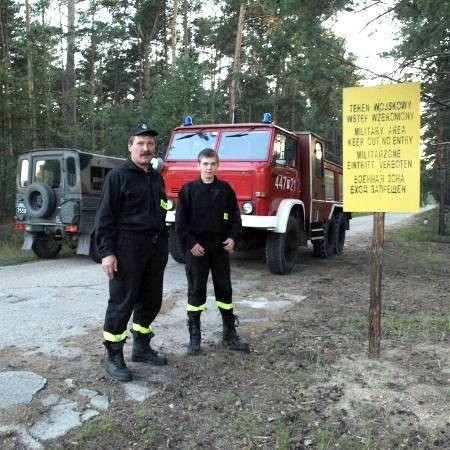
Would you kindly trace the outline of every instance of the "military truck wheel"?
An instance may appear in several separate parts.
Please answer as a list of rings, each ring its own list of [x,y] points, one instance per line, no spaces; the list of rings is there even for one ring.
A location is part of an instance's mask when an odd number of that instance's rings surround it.
[[[97,263],[101,263],[102,259],[99,253],[98,248],[96,244],[95,237],[94,233],[92,233],[90,242],[89,255],[93,261]]]
[[[335,253],[340,254],[343,252],[344,245],[346,233],[346,222],[344,214],[341,213],[336,215],[335,220],[336,238]]]
[[[169,227],[169,250],[170,254],[175,261],[179,263],[184,264],[185,262],[185,255],[180,242],[175,232],[175,228],[176,227],[173,226]]]
[[[56,242],[53,238],[49,237],[50,238],[40,238],[34,239],[32,246],[32,251],[40,258],[45,259],[49,259],[54,258],[58,255],[60,251],[62,246]]]
[[[25,192],[25,197],[24,199],[27,210],[32,217],[41,218],[47,217],[54,211],[56,204],[56,195],[49,185],[42,183],[33,183],[28,186]]]
[[[280,275],[288,273],[292,270],[295,264],[299,250],[299,230],[297,221],[294,217],[290,216],[287,225],[285,233],[278,233],[268,232],[266,242],[266,262],[271,272]]]
[[[335,221],[333,217],[332,219],[327,221],[324,227],[324,235],[323,239],[317,239],[312,241],[313,245],[313,250],[315,255],[321,258],[330,258],[335,251],[336,245],[336,232]]]

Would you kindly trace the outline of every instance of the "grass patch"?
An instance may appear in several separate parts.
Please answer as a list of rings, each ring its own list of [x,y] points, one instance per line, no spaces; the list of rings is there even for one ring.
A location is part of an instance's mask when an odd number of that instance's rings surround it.
[[[20,230],[15,230],[15,226],[13,222],[9,221],[0,223],[0,266],[24,263],[24,262],[40,260],[39,259],[32,250],[22,250],[22,247],[24,239],[24,231]],[[58,257],[70,257],[75,255],[75,251],[64,245]]]
[[[438,315],[417,314],[406,316],[390,311],[385,311],[382,315],[382,329],[384,334],[390,337],[401,338],[419,338],[425,341],[429,341],[436,336],[444,336],[450,333],[450,310]]]
[[[354,338],[363,336],[367,334],[368,325],[368,321],[367,316],[358,316],[354,316],[341,319],[332,324],[341,334],[348,338]],[[367,308],[370,306],[367,304]]]
[[[450,244],[450,235],[448,229],[446,235],[439,235],[438,232],[439,211],[436,207],[435,209],[417,214],[413,224],[407,227],[402,228],[392,233],[393,239],[396,241],[404,241],[409,242],[413,241],[418,242],[428,242]],[[424,224],[425,219],[427,219],[427,225]],[[446,228],[449,228],[448,224]]]
[[[3,265],[15,264],[30,261],[38,259],[37,258],[32,251],[23,250],[21,249],[24,237],[24,232],[22,231],[15,230],[13,222],[9,221],[0,223],[0,266]]]
[[[70,444],[70,448],[79,449],[85,449],[89,443],[89,448],[92,448],[92,444],[96,442],[101,444],[105,442],[111,441],[111,439],[122,439],[126,435],[125,431],[120,424],[115,422],[109,417],[103,417],[102,419],[85,422],[76,434],[76,438],[71,440]],[[62,450],[68,447],[58,445],[50,447],[54,450]]]

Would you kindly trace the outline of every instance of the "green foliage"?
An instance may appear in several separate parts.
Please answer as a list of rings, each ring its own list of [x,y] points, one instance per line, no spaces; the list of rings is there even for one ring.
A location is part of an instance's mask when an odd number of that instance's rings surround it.
[[[391,54],[402,62],[400,67],[404,72],[406,78],[419,77],[421,82],[422,98],[424,109],[422,116],[422,125],[424,129],[425,152],[427,159],[427,165],[422,167],[423,189],[424,194],[431,192],[438,201],[441,196],[439,183],[442,172],[437,171],[442,163],[446,169],[446,179],[450,180],[450,166],[447,162],[450,158],[450,145],[441,143],[450,142],[450,57],[450,30],[448,26],[450,18],[450,2],[446,1],[438,2],[431,2],[424,0],[397,0],[394,10],[395,17],[400,21],[402,39]],[[448,183],[445,194],[447,203],[450,203],[450,183]],[[437,155],[439,151],[443,152],[443,161],[439,162]]]
[[[75,86],[68,90],[64,86],[70,71],[66,66],[67,36],[61,25],[67,21],[67,2],[31,1],[30,33],[26,31],[21,3],[16,0],[7,0],[0,3],[1,40],[0,83],[2,87],[0,101],[0,218],[8,215],[14,206],[14,174],[18,152],[33,146],[48,147],[73,146],[98,153],[121,156],[125,154],[129,127],[138,121],[147,120],[159,131],[158,144],[159,153],[164,153],[171,129],[181,123],[185,114],[193,115],[195,123],[228,122],[230,75],[234,53],[240,0],[216,1],[213,15],[201,1],[180,2],[177,19],[176,66],[172,66],[172,45],[173,3],[153,0],[131,1],[76,2],[75,57]],[[238,99],[238,120],[243,121],[259,121],[263,112],[271,111],[277,123],[289,129],[311,129],[329,140],[329,156],[340,157],[340,116],[342,87],[354,84],[357,80],[346,54],[343,42],[323,26],[323,22],[350,2],[343,0],[310,2],[289,0],[278,2],[247,2],[241,53],[240,87]]]

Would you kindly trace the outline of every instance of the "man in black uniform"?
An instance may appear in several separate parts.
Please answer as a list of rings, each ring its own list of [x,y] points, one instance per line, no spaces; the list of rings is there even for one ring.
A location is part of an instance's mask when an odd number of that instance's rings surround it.
[[[106,348],[105,369],[112,377],[121,381],[130,381],[132,376],[124,361],[123,346],[127,337],[126,328],[132,313],[133,317],[131,332],[133,336],[132,360],[159,365],[167,364],[167,358],[160,356],[150,346],[150,339],[154,336],[151,326],[161,307],[163,287],[163,276],[168,258],[168,239],[165,220],[167,208],[167,200],[161,175],[151,167],[151,160],[155,153],[157,132],[144,124],[132,128],[128,144],[129,156],[126,162],[111,170],[105,179],[96,217],[95,229],[96,241],[99,253],[102,258],[102,267],[109,279],[109,298],[104,325],[104,344]]]
[[[186,272],[188,284],[188,299],[187,310],[190,339],[188,354],[199,354],[201,337],[200,326],[200,316],[206,305],[207,281],[210,269],[212,275],[216,302],[223,319],[223,343],[233,350],[249,351],[249,345],[236,334],[237,318],[233,312],[229,254],[233,249],[241,229],[242,224],[235,193],[231,186],[226,182],[218,179],[215,175],[219,162],[217,153],[212,149],[203,149],[198,156],[198,162],[200,177],[196,180],[188,182],[183,186],[179,193],[175,224],[177,235],[186,251]]]

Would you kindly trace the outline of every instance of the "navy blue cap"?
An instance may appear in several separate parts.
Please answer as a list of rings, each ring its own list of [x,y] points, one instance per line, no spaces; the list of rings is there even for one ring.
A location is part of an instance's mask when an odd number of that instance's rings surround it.
[[[147,134],[150,135],[155,136],[159,135],[157,131],[149,127],[146,123],[142,123],[132,127],[130,131],[130,137],[135,136]]]

